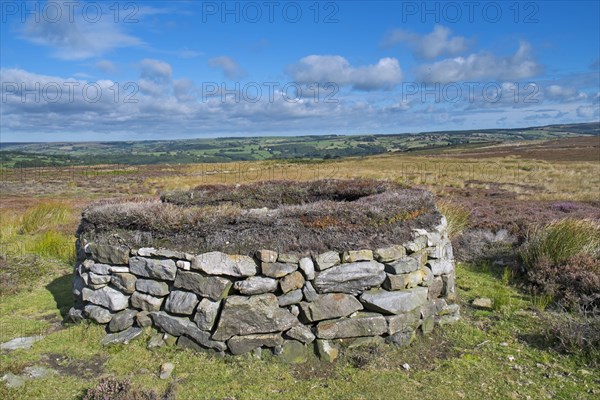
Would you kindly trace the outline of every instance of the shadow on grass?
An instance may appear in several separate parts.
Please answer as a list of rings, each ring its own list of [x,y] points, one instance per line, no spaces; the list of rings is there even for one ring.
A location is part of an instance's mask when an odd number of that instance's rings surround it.
[[[69,310],[73,305],[73,298],[71,290],[72,286],[72,274],[67,274],[56,279],[49,283],[46,287],[51,293],[53,295],[56,306],[59,310],[61,315],[64,320],[67,315]]]

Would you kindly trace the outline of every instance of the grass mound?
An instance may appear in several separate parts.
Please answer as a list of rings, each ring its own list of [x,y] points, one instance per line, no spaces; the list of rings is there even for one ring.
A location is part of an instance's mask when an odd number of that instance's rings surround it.
[[[544,292],[556,296],[560,303],[570,308],[581,308],[585,311],[593,311],[597,312],[600,307],[600,222],[589,220],[563,219],[531,230],[520,254],[524,264],[527,269],[530,280]]]
[[[233,186],[217,185],[198,187],[188,192],[173,192],[162,196],[163,202],[153,201],[97,204],[84,212],[78,233],[86,239],[99,242],[115,240],[115,235],[132,247],[152,246],[165,247],[197,253],[216,250],[247,255],[261,248],[268,248],[283,252],[302,252],[370,248],[399,243],[409,239],[413,228],[431,228],[439,223],[440,216],[435,207],[432,194],[423,190],[405,188],[395,183],[372,180],[321,180],[309,182],[275,181]]]

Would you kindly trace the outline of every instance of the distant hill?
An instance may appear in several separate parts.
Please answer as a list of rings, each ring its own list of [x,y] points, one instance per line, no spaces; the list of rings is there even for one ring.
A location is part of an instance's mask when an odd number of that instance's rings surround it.
[[[516,141],[548,140],[579,136],[600,135],[600,122],[553,125],[535,127],[504,129],[491,129],[392,134],[336,135],[281,136],[201,139],[133,141],[95,142],[0,143],[0,163],[4,168],[50,166],[116,164],[136,165],[155,164],[217,163],[224,162],[281,159],[319,160],[355,156],[366,156],[392,152],[432,151],[465,148],[469,149]]]

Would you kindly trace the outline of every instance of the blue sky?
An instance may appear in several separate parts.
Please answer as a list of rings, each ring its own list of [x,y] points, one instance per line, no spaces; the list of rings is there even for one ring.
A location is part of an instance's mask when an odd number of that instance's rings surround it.
[[[26,2],[2,0],[0,9],[1,141],[63,141],[160,139],[222,136],[387,133],[525,126],[596,121],[600,120],[600,9],[598,1],[473,2],[351,1],[278,1],[234,2],[190,1]]]

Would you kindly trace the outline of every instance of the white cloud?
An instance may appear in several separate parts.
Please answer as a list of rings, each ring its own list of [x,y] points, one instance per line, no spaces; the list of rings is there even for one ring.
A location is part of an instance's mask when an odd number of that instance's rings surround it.
[[[462,53],[466,51],[469,45],[469,40],[462,36],[452,36],[452,31],[444,26],[436,25],[431,33],[424,35],[401,29],[396,29],[388,32],[383,40],[382,44],[387,47],[391,47],[400,43],[405,43],[415,51],[416,55],[420,58],[431,60],[443,55],[454,56]]]
[[[208,64],[212,67],[221,69],[223,73],[227,78],[232,79],[237,79],[241,78],[245,76],[245,72],[241,67],[235,60],[228,56],[220,56],[209,59]]]
[[[57,21],[52,21],[47,18],[31,17],[26,21],[20,33],[22,38],[36,44],[52,48],[54,57],[66,60],[80,60],[95,57],[99,57],[115,49],[143,45],[142,39],[129,35],[122,31],[122,25],[114,23],[112,18],[101,18],[95,22],[85,21],[81,12],[70,13],[68,8],[63,7],[62,3],[57,2],[52,5],[63,8]]]
[[[375,64],[358,67],[353,67],[345,58],[338,55],[311,55],[303,58],[297,63],[288,67],[287,71],[298,83],[312,83],[317,82],[321,83],[332,82],[340,86],[351,86],[356,89],[368,91],[382,89],[391,89],[402,81],[402,72],[398,60],[394,58],[382,58]]]
[[[103,72],[107,73],[111,73],[116,71],[116,67],[115,64],[108,60],[99,60],[95,65],[95,67]]]
[[[550,85],[543,90],[547,98],[555,100],[566,101],[575,101],[584,100],[588,97],[586,93],[580,92],[573,88],[554,84]]]
[[[172,75],[172,69],[171,65],[165,62],[159,60],[153,59],[143,59],[140,63],[142,73],[142,77],[153,79],[160,79],[158,80],[169,79]]]
[[[514,55],[505,57],[499,57],[488,52],[484,52],[470,55],[466,57],[459,57],[442,60],[431,64],[425,64],[418,67],[416,72],[419,79],[430,82],[446,82],[475,81],[484,79],[505,80],[523,79],[533,77],[541,73],[543,68],[533,57],[530,44],[526,42],[521,42],[519,47]]]
[[[587,119],[593,118],[598,119],[600,116],[600,108],[596,105],[582,105],[584,106],[579,106],[576,111],[578,116],[584,118],[589,118]]]

